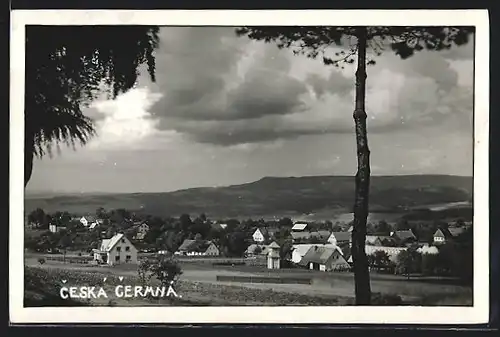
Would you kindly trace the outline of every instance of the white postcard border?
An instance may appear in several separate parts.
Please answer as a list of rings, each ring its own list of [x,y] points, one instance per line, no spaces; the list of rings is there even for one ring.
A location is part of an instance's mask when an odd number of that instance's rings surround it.
[[[426,324],[462,324],[487,323],[489,314],[489,174],[488,168],[489,138],[489,19],[487,10],[278,10],[140,10],[13,10],[11,17],[11,27],[10,166],[9,283],[10,323],[273,323],[290,324],[313,323],[334,323],[353,324],[357,323]],[[32,24],[47,25],[118,25],[122,24],[202,26],[287,25],[333,25],[381,25],[386,26],[431,25],[451,25],[476,26],[475,43],[475,79],[474,208],[474,268],[473,307],[358,307],[354,306],[324,307],[165,307],[158,308],[140,307],[87,307],[23,308],[24,278],[23,258],[24,236],[23,226],[24,202],[23,156],[24,140],[24,82],[25,27]]]

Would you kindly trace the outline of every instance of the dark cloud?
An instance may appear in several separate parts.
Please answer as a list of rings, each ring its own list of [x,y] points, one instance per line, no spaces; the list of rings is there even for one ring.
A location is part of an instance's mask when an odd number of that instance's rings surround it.
[[[236,38],[232,28],[186,28],[163,28],[160,35],[160,48],[157,53],[157,83],[149,87],[163,95],[149,110],[152,118],[158,121],[157,128],[161,130],[174,130],[197,142],[219,145],[232,145],[273,141],[279,139],[292,139],[304,135],[353,133],[352,112],[353,108],[354,66],[348,67],[343,71],[326,67],[313,71],[307,68],[311,61],[293,56],[289,50],[280,50],[271,44],[259,44],[244,38]],[[421,52],[405,61],[389,52],[378,58],[376,67],[368,69],[367,108],[369,116],[369,133],[381,133],[444,122],[453,115],[453,119],[461,118],[466,121],[458,125],[467,126],[470,119],[472,102],[471,93],[455,90],[458,85],[458,75],[445,58],[443,53],[433,52]],[[303,65],[300,76],[293,70]]]

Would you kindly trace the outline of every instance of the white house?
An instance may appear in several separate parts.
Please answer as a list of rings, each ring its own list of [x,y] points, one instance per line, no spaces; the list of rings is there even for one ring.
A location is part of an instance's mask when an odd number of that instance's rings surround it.
[[[111,238],[102,240],[101,244],[99,249],[94,249],[94,260],[111,265],[127,263],[138,264],[137,253],[137,249],[124,234],[120,233],[115,235]]]
[[[441,244],[451,240],[462,234],[465,230],[464,228],[441,228],[437,229],[433,236],[433,240],[435,244]]]
[[[64,230],[67,228],[63,226],[59,226],[56,224],[49,224],[49,231],[53,233],[60,232],[58,231]]]
[[[341,251],[338,247],[324,247],[312,246],[305,255],[300,262],[300,266],[301,265],[309,269],[315,270],[326,271],[340,271],[349,270],[350,266],[345,259]]]
[[[375,253],[377,251],[384,251],[392,262],[396,262],[397,260],[397,255],[402,251],[407,250],[407,248],[405,247],[394,247],[378,246],[366,245],[365,248],[366,255],[371,255]]]
[[[82,216],[79,221],[83,226],[88,227],[91,223],[95,222],[96,219],[92,216]]]
[[[134,239],[139,240],[144,240],[144,239],[150,228],[148,224],[146,223],[141,223],[140,225],[136,227],[136,229],[137,231],[135,236]]]
[[[252,237],[254,242],[258,242],[260,243],[264,242],[266,238],[266,234],[267,234],[265,230],[261,228],[257,228],[253,234],[252,233]]]

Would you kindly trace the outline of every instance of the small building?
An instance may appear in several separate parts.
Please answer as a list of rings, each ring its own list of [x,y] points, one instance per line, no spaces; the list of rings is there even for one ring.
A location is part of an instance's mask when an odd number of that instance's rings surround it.
[[[291,230],[293,231],[291,232],[300,232],[305,231],[308,225],[309,224],[305,223],[298,222],[294,224]]]
[[[280,247],[276,242],[272,242],[268,247],[268,259],[267,263],[268,269],[280,269]]]
[[[261,227],[256,229],[252,235],[253,242],[262,243],[268,240],[273,239],[276,233],[280,229],[271,227],[269,228]]]
[[[134,239],[140,241],[144,240],[144,239],[150,228],[148,224],[146,223],[140,223],[136,228],[136,233],[134,237]]]
[[[253,234],[252,235],[253,240],[254,242],[263,243],[268,238],[268,234],[265,228],[257,228]]]
[[[308,251],[301,260],[299,264],[307,268],[312,270],[329,271],[345,271],[350,269],[350,265],[348,263],[345,259],[341,251],[338,247],[312,246]]]
[[[99,249],[93,249],[94,255],[94,260],[100,263],[104,263],[110,265],[114,265],[127,263],[136,264],[138,263],[137,256],[137,249],[123,233],[115,234],[112,238],[102,240],[101,244]]]
[[[90,216],[82,216],[79,221],[80,221],[81,224],[86,227],[90,226],[92,223],[96,222],[97,219],[93,216],[89,215]]]
[[[49,224],[49,231],[53,233],[56,233],[62,230],[66,230],[67,228],[64,226],[63,226],[56,224]]]
[[[216,245],[212,241],[204,240],[184,240],[184,241],[175,253],[175,255],[196,256],[219,256],[220,252]]]
[[[365,247],[365,251],[366,255],[373,255],[376,251],[381,251],[385,252],[388,256],[390,261],[394,263],[396,263],[398,254],[402,251],[407,250],[407,248],[405,247],[396,247],[378,246],[366,245]],[[348,261],[352,263],[352,260]]]
[[[462,234],[465,230],[464,228],[460,227],[456,227],[454,228],[441,228],[437,229],[433,236],[433,242],[436,244],[442,244],[448,241],[450,241]]]

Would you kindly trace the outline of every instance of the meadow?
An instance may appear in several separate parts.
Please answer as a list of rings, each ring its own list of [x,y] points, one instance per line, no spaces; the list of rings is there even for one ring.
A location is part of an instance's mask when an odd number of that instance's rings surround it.
[[[160,300],[130,299],[115,299],[111,302],[100,299],[79,305],[108,305],[131,306],[168,305],[193,306],[225,306],[244,305],[267,306],[308,305],[330,306],[354,304],[353,274],[349,272],[329,273],[299,269],[268,270],[263,266],[236,265],[232,266],[214,265],[206,262],[181,262],[182,273],[175,289],[183,298],[164,298]],[[107,277],[106,286],[111,287],[117,284],[118,276],[123,276],[126,284],[139,284],[136,265],[121,265],[113,267],[48,261],[41,266],[34,255],[26,259],[25,271],[29,277],[25,288],[26,305],[36,305],[38,295],[38,303],[42,303],[47,294],[56,295],[49,298],[57,305],[67,305],[56,299],[57,293],[54,285],[61,285],[61,280],[65,279],[70,284],[90,284],[101,285],[103,278]],[[463,306],[472,305],[472,288],[452,283],[452,280],[431,278],[412,278],[408,280],[402,276],[372,273],[370,278],[376,305],[458,305]],[[219,281],[217,276],[307,278],[311,280],[311,284],[251,283]]]

